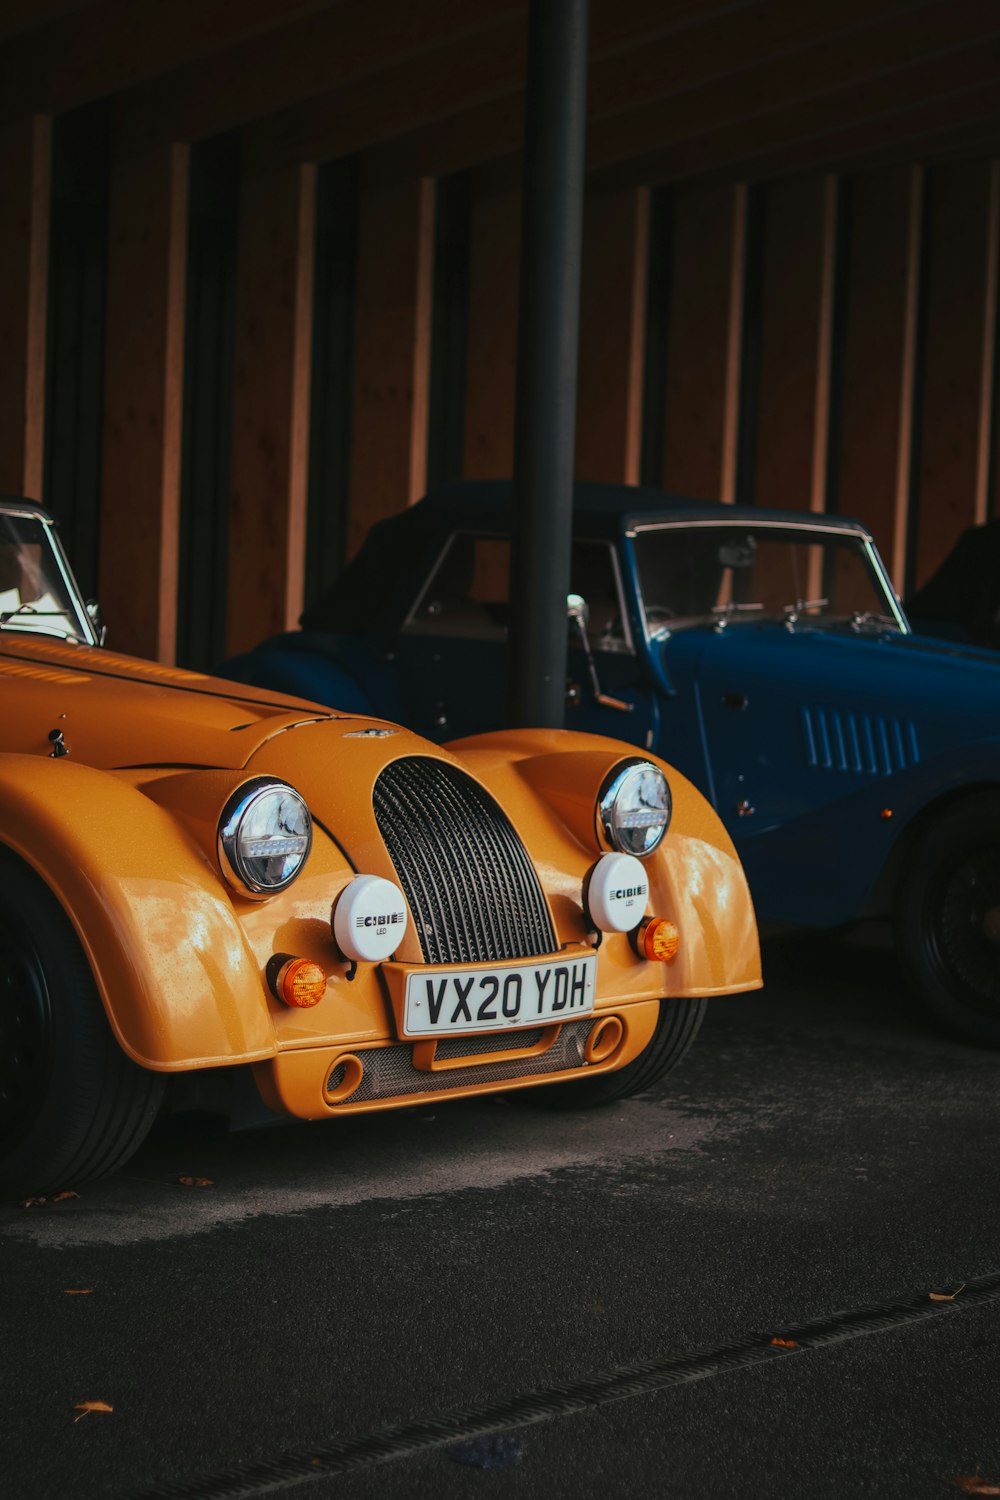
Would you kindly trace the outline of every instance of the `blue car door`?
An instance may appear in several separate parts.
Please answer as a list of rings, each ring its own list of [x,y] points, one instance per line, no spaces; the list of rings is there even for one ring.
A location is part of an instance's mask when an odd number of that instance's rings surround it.
[[[654,749],[659,734],[659,705],[626,603],[618,559],[613,548],[603,540],[578,539],[574,542],[571,560],[571,594],[586,605],[580,617],[568,623],[566,728],[632,741],[639,748]]]
[[[891,842],[891,830],[881,811],[889,796],[887,779],[914,766],[918,757],[915,727],[895,705],[878,641],[817,629],[788,629],[777,623],[739,624],[717,632],[701,632],[696,686],[712,797],[742,856],[761,917],[804,924],[837,925],[856,915],[871,880]]]
[[[509,542],[504,537],[457,532],[448,538],[401,632],[398,645],[403,713],[407,725],[429,738],[441,741],[502,727],[506,711],[506,647],[508,612]]]
[[[509,539],[504,536],[456,532],[449,538],[401,632],[398,649],[405,723],[439,741],[503,727],[506,717],[506,671],[509,616]],[[568,622],[567,694],[566,727],[609,735],[649,747],[654,743],[657,719],[655,697],[644,678],[624,610],[613,552],[607,543],[576,542],[573,549],[570,588],[586,601],[589,661],[578,626]],[[598,681],[595,692],[591,663]]]

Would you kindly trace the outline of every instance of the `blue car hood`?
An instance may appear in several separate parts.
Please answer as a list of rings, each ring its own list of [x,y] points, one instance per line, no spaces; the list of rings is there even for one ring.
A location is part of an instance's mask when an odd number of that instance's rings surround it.
[[[735,726],[731,712],[721,715],[718,705],[744,698],[751,707],[755,757],[763,764],[799,759],[786,740],[790,733],[811,762],[808,741],[813,734],[823,735],[828,720],[831,736],[847,735],[851,741],[885,737],[901,746],[898,754],[861,757],[873,769],[900,770],[948,752],[959,755],[971,775],[973,747],[987,748],[994,759],[1000,732],[1000,654],[927,637],[882,630],[865,633],[799,624],[792,632],[777,622],[731,624],[722,632],[710,629],[678,631],[663,644],[659,662],[668,687],[698,694],[712,762]]]

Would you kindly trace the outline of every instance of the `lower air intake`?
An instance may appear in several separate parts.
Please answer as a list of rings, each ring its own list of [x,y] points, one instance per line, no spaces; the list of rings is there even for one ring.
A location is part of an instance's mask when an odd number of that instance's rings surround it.
[[[584,1051],[588,1035],[595,1023],[593,1018],[564,1024],[554,1044],[538,1056],[431,1072],[412,1067],[412,1045],[404,1044],[375,1048],[357,1053],[363,1065],[363,1077],[357,1089],[341,1102],[344,1106],[428,1091],[457,1089],[467,1085],[500,1082],[585,1066]],[[464,1043],[462,1055],[471,1055],[477,1050],[501,1051],[504,1046],[531,1046],[539,1037],[538,1031],[500,1036],[470,1038]],[[333,1093],[343,1081],[345,1071],[342,1064],[333,1069],[327,1082],[327,1093]]]

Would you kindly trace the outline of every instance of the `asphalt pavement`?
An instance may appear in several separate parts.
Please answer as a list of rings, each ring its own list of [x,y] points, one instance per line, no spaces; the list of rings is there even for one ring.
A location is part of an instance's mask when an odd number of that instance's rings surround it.
[[[944,1039],[913,1010],[884,947],[816,941],[767,947],[765,992],[713,1003],[699,1041],[680,1069],[649,1094],[603,1111],[556,1112],[487,1099],[238,1135],[174,1130],[147,1145],[120,1176],[58,1203],[0,1207],[0,1498],[291,1495],[297,1500],[330,1497],[622,1496],[942,1497],[1000,1492],[1000,1056]]]

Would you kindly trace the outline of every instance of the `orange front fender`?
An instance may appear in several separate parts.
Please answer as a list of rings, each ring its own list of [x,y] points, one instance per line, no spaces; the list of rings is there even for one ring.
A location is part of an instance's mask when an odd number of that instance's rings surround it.
[[[669,832],[656,852],[645,860],[650,882],[649,911],[674,920],[682,936],[678,956],[662,967],[664,995],[710,996],[754,989],[761,985],[759,943],[752,901],[740,861],[719,816],[693,784],[662,759],[631,744],[569,730],[513,730],[453,741],[447,748],[468,766],[511,812],[534,860],[544,869],[557,824],[570,839],[561,854],[562,868],[582,874],[599,855],[595,826],[595,803],[605,775],[623,759],[645,758],[663,769],[672,791],[673,811]]]
[[[259,967],[214,868],[170,813],[116,776],[68,760],[22,755],[0,755],[0,839],[42,877],[68,913],[88,958],[114,1034],[126,1053],[145,1067],[166,1071],[264,1059],[277,1051]]]

